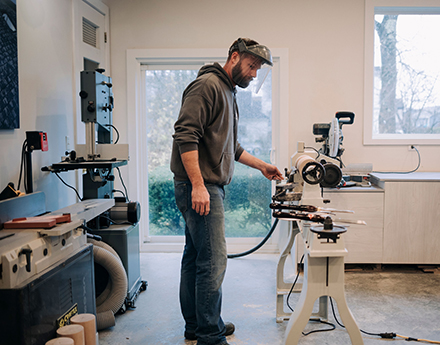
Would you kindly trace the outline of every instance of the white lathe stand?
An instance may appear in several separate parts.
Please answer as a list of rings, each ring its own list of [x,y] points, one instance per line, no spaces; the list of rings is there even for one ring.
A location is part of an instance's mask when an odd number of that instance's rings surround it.
[[[363,345],[363,340],[359,329],[354,318],[347,305],[344,286],[344,257],[347,253],[341,232],[336,239],[323,238],[321,234],[311,231],[316,229],[309,221],[301,221],[280,218],[280,220],[286,220],[294,222],[285,248],[280,257],[277,269],[277,321],[280,322],[290,316],[283,311],[283,303],[288,285],[283,279],[284,265],[296,237],[304,242],[304,279],[299,300],[291,316],[286,331],[284,345],[297,345],[302,333],[312,314],[315,301],[319,298],[319,312],[313,315],[325,321],[328,315],[328,297],[332,297],[336,301],[342,321],[349,334],[352,344],[357,345]],[[303,196],[306,197],[300,201],[304,205],[322,206],[323,203],[319,193],[319,187],[305,184]]]

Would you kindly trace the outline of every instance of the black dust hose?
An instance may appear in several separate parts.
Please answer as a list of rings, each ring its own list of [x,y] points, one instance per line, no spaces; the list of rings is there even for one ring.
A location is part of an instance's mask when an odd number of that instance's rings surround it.
[[[236,258],[248,255],[256,251],[264,245],[273,233],[280,219],[276,218],[270,230],[266,236],[258,245],[251,249],[245,252],[236,254],[229,254],[227,255],[228,259]]]

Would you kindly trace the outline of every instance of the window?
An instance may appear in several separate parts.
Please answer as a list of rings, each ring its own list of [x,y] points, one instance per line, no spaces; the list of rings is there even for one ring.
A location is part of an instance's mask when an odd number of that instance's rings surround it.
[[[366,46],[365,73],[365,85],[364,140],[366,144],[429,144],[440,143],[440,63],[440,50],[437,36],[440,29],[440,7],[431,7],[422,1],[399,1],[397,6],[389,6],[389,1],[383,0],[368,0],[366,4],[366,21],[365,42]]]
[[[142,65],[142,83],[145,88],[145,117],[146,149],[147,169],[146,174],[148,178],[148,236],[184,236],[184,222],[174,200],[174,192],[173,175],[170,170],[170,160],[172,144],[173,125],[177,118],[180,107],[182,94],[187,85],[196,78],[200,65],[185,66],[167,65]]]
[[[142,70],[143,83],[145,88],[145,119],[146,147],[148,166],[148,197],[149,221],[148,232],[149,236],[184,236],[184,222],[175,204],[173,176],[169,168],[171,154],[173,127],[180,109],[182,93],[188,84],[196,78],[200,64],[193,64],[184,66],[166,63],[143,65]],[[272,188],[271,183],[260,172],[236,162],[234,177],[231,183],[226,186],[225,211],[226,237],[262,237],[269,231],[271,224],[271,211],[268,206],[271,202]],[[270,73],[257,95],[250,89],[237,88],[237,100],[240,113],[238,132],[238,140],[247,151],[261,159],[269,162],[272,145],[272,87]]]

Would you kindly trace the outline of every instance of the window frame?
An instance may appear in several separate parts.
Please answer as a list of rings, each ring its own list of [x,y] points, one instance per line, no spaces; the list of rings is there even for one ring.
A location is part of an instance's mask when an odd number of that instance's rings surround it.
[[[147,188],[147,180],[142,173],[147,169],[146,153],[144,148],[146,147],[145,136],[141,131],[142,127],[142,115],[145,111],[142,99],[144,90],[142,84],[142,65],[149,65],[169,63],[179,65],[192,64],[197,62],[203,63],[222,62],[226,61],[226,49],[128,49],[126,54],[127,60],[127,103],[128,139],[130,159],[128,166],[128,189],[131,197],[142,205],[141,210],[140,237],[141,252],[179,252],[183,251],[184,236],[159,236],[149,237],[146,229],[148,222],[148,195],[139,192]],[[288,84],[288,50],[284,48],[271,49],[274,62],[272,74],[272,124],[273,132],[278,134],[273,136],[271,155],[272,162],[279,165],[280,171],[285,162],[289,162],[288,143],[281,140],[288,138]],[[227,238],[228,252],[242,252],[259,243],[261,238]],[[272,253],[278,252],[283,236],[280,236],[280,232],[287,233],[287,224],[280,224],[271,239],[259,252]]]
[[[437,0],[365,0],[365,7],[364,55],[364,126],[363,141],[364,145],[407,145],[411,144],[424,145],[440,145],[440,134],[385,134],[373,135],[374,79],[374,40],[375,32],[374,17],[376,13],[376,8],[380,8],[382,13],[393,14],[440,14],[440,6]]]

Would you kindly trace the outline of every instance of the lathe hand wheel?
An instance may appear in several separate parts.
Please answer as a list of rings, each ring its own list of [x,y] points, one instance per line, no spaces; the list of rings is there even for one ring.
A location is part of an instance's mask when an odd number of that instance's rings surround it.
[[[310,161],[305,164],[303,169],[302,172],[302,176],[305,182],[312,185],[320,183],[324,179],[325,173],[325,169],[321,163],[314,161]]]

